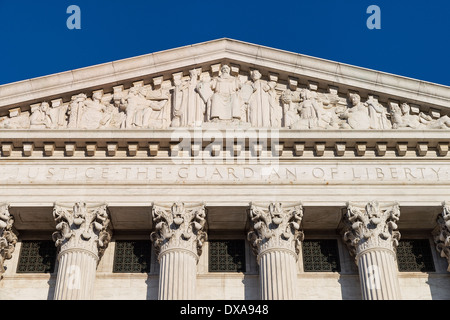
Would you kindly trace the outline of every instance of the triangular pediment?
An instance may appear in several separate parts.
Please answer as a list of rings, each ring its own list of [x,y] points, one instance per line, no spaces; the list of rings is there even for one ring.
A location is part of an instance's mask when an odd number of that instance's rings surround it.
[[[225,125],[262,128],[309,129],[359,129],[363,130],[408,129],[447,129],[450,125],[450,88],[444,86],[257,45],[229,39],[221,39],[159,52],[0,86],[0,129],[169,129],[175,127],[215,127]]]

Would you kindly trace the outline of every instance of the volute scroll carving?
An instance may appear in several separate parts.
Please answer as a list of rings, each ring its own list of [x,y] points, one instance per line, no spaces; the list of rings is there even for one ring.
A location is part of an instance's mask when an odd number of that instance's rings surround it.
[[[55,246],[59,248],[61,252],[70,249],[84,249],[90,251],[100,259],[108,245],[111,239],[112,235],[109,216],[106,204],[89,208],[86,203],[78,202],[72,207],[67,207],[56,203],[53,209],[53,214],[56,224],[56,231],[52,234],[52,238],[55,242]]]
[[[291,251],[297,258],[300,251],[301,241],[303,241],[304,235],[300,228],[303,216],[303,208],[301,203],[285,206],[281,203],[270,203],[268,206],[251,204],[249,211],[250,229],[247,234],[247,238],[251,244],[254,254],[258,256],[265,251],[271,249],[285,249]]]
[[[171,207],[158,205],[154,205],[152,209],[152,216],[155,227],[155,231],[151,233],[150,237],[158,255],[169,249],[183,249],[193,252],[197,257],[201,256],[203,244],[207,239],[206,226],[206,210],[204,205],[193,205],[187,206],[182,202],[176,202]]]
[[[400,239],[400,234],[397,223],[400,217],[400,206],[396,203],[382,210],[378,201],[370,201],[364,206],[357,205],[356,203],[349,202],[343,218],[345,225],[342,230],[343,234],[343,239],[349,250],[351,255],[356,257],[361,253],[368,249],[377,248],[383,248],[395,252],[397,246]]]

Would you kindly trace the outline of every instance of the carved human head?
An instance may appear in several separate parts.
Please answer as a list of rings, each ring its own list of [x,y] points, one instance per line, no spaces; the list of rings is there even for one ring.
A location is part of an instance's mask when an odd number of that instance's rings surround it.
[[[200,73],[200,69],[193,69],[189,71],[190,77],[191,78],[196,78],[198,77]]]
[[[229,74],[231,70],[229,66],[225,64],[225,66],[224,64],[221,68],[222,73]]]
[[[312,92],[309,90],[307,89],[303,89],[305,90],[302,90],[300,95],[303,100],[310,100],[312,97]]]
[[[355,93],[353,93],[349,95],[351,101],[354,106],[358,105],[360,103],[361,99],[359,95]]]
[[[410,110],[410,108],[409,104],[405,103],[402,103],[401,106],[401,110],[403,114],[409,114]]]
[[[42,102],[40,106],[41,110],[43,111],[47,111],[49,108],[49,103],[47,102]]]
[[[211,76],[210,76],[209,72],[208,72],[201,74],[200,78],[202,82],[203,81],[207,82],[211,80]]]
[[[95,91],[94,93],[93,91],[92,98],[94,100],[101,100],[102,96],[102,92],[100,91]]]
[[[259,80],[261,77],[262,76],[260,72],[258,71],[260,70],[252,70],[251,72],[251,76],[253,80]]]

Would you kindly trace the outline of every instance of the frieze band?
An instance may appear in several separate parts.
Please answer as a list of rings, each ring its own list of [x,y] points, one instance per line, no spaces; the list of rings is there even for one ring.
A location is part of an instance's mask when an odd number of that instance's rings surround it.
[[[134,82],[130,88],[126,89],[122,86],[115,86],[112,93],[106,93],[102,90],[95,90],[89,98],[85,91],[71,97],[71,102],[59,99],[33,104],[26,111],[18,107],[9,110],[9,115],[0,118],[0,128],[5,129],[161,129],[181,127],[215,127],[220,126],[303,129],[356,129],[360,130],[415,129],[448,129],[450,125],[450,118],[435,111],[423,112],[421,108],[406,101],[389,100],[381,103],[375,94],[370,94],[364,103],[357,91],[349,91],[345,97],[334,86],[329,86],[328,92],[322,92],[314,81],[304,88],[298,87],[294,84],[282,85],[277,73],[269,73],[263,76],[259,69],[251,69],[247,73],[240,71],[239,66],[220,65],[211,65],[211,70],[203,70],[199,68],[189,70],[189,76],[183,76],[183,72],[173,74],[172,79],[154,78],[152,85],[144,85],[143,81]]]

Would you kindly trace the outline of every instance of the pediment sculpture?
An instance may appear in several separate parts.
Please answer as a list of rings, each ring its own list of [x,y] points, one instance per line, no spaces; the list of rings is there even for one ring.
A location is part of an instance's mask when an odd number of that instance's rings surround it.
[[[223,126],[265,128],[282,128],[298,130],[328,129],[379,130],[404,129],[448,129],[450,125],[450,117],[439,112],[437,116],[424,111],[418,106],[412,107],[408,101],[398,102],[380,102],[375,94],[370,94],[363,100],[358,92],[351,91],[344,95],[335,90],[324,91],[315,86],[294,87],[287,85],[277,74],[270,72],[265,73],[256,68],[251,68],[247,71],[225,64],[211,66],[211,70],[191,69],[187,75],[182,72],[172,74],[172,79],[163,80],[161,76],[156,83],[145,85],[143,81],[134,82],[128,89],[118,86],[113,88],[113,92],[106,93],[102,90],[93,91],[89,97],[86,91],[73,95],[70,101],[64,102],[60,99],[39,102],[23,109],[19,107],[9,110],[9,114],[0,118],[0,129],[166,129],[178,127],[190,127],[213,128]]]

